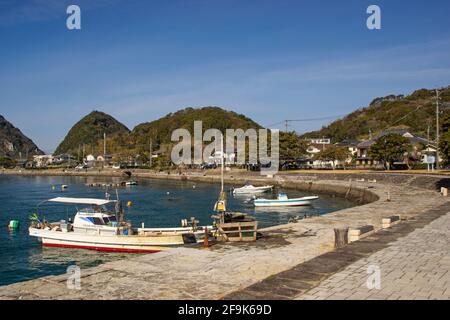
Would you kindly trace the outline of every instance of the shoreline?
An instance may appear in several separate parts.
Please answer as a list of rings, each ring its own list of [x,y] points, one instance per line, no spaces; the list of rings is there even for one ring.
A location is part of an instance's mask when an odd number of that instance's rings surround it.
[[[125,299],[219,299],[278,273],[325,253],[333,251],[334,239],[333,227],[353,227],[370,224],[378,231],[381,227],[381,218],[399,213],[403,219],[411,219],[429,209],[448,202],[448,198],[441,197],[436,191],[440,185],[448,184],[450,179],[440,176],[412,176],[376,173],[376,182],[368,182],[375,174],[316,174],[281,172],[272,179],[253,173],[231,171],[226,173],[226,183],[240,183],[245,180],[255,184],[268,182],[285,187],[315,192],[328,192],[350,197],[359,202],[359,206],[336,211],[323,216],[311,218],[294,223],[269,227],[262,230],[264,237],[254,243],[238,244],[227,243],[214,245],[207,250],[200,250],[196,248],[179,248],[162,253],[151,254],[107,263],[82,271],[82,282],[88,287],[88,291],[78,292],[65,289],[66,275],[51,276],[0,287],[0,299],[35,298],[48,299],[57,298],[80,299],[110,298]],[[217,182],[221,177],[211,174],[160,174],[133,172],[132,178],[154,178],[209,182]],[[120,291],[121,284],[113,276],[118,274],[122,275],[120,279],[130,284],[130,290]],[[214,285],[205,284],[198,288],[198,283],[202,283],[205,276],[216,281]],[[59,173],[51,172],[43,175],[62,175],[93,176],[88,174]],[[103,172],[95,176],[122,176],[121,172]],[[90,277],[91,274],[100,274],[100,278]],[[153,288],[145,286],[150,280]],[[231,267],[234,274],[226,274]],[[392,201],[386,201],[388,192]],[[47,287],[53,290],[42,290]]]

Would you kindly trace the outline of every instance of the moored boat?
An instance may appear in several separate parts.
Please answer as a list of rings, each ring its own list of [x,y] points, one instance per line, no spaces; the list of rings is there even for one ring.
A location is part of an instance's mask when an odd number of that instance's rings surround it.
[[[238,188],[234,188],[233,190],[233,194],[252,194],[268,192],[268,191],[272,190],[273,186],[272,185],[260,186],[254,186],[250,184],[246,184],[245,186]]]
[[[73,222],[62,220],[58,222],[50,223],[40,220],[37,214],[32,216],[32,223],[29,229],[29,235],[38,238],[42,241],[43,246],[56,247],[76,248],[107,251],[132,252],[158,252],[173,247],[197,243],[204,240],[206,229],[213,231],[211,226],[198,227],[195,222],[191,227],[169,228],[133,228],[131,223],[123,221],[123,212],[120,208],[120,203],[116,200],[109,200],[86,198],[76,198],[59,197],[47,200],[48,202],[79,205],[87,205],[85,209],[77,210]],[[116,204],[116,214],[106,208],[109,204]]]
[[[253,200],[255,207],[265,207],[282,206],[286,207],[287,206],[300,206],[311,205],[311,201],[318,199],[318,196],[309,196],[298,198],[293,198],[289,199],[285,193],[279,193],[277,199],[264,199],[262,198]]]

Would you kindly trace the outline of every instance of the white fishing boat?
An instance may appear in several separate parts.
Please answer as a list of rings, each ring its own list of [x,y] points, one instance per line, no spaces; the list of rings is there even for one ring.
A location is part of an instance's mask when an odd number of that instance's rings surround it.
[[[282,207],[291,206],[302,206],[311,205],[311,201],[318,199],[318,196],[309,196],[298,198],[293,198],[289,199],[285,193],[279,193],[277,199],[264,199],[262,198],[253,200],[255,207],[265,207],[284,206]]]
[[[131,223],[124,221],[120,203],[116,200],[109,200],[86,198],[78,198],[59,197],[47,200],[47,202],[87,206],[83,209],[77,210],[73,222],[62,220],[58,222],[50,223],[40,219],[36,213],[31,216],[32,223],[29,229],[29,235],[38,238],[42,241],[43,246],[54,247],[76,248],[107,251],[130,252],[158,252],[173,247],[202,242],[206,233],[210,234],[213,228],[209,226],[198,227],[194,218],[192,226],[187,226],[176,228],[133,228]],[[115,214],[107,208],[111,204],[115,204]]]
[[[254,186],[250,184],[246,184],[245,186],[238,188],[234,188],[233,190],[233,194],[254,194],[267,192],[273,189],[273,186],[271,185],[259,186]]]

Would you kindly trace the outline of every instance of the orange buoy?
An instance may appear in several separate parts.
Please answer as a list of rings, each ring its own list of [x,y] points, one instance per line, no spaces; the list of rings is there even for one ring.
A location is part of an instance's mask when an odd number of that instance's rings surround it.
[[[131,207],[132,205],[132,201],[128,201],[127,204],[128,207]]]

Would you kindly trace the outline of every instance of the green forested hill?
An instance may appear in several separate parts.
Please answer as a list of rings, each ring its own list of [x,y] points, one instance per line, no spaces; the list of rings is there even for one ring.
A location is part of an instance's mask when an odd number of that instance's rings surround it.
[[[113,138],[119,135],[124,134],[128,135],[129,129],[124,125],[108,114],[98,111],[93,111],[75,124],[70,130],[64,139],[59,145],[53,154],[69,153],[76,154],[84,144],[88,151],[89,152],[94,149],[96,150],[99,143],[103,138],[105,132],[108,138]]]
[[[392,95],[374,99],[368,107],[362,108],[355,111],[343,118],[333,122],[329,125],[324,127],[319,130],[310,132],[303,135],[304,138],[321,137],[331,137],[333,142],[337,142],[347,139],[366,139],[369,135],[369,130],[375,135],[383,130],[393,128],[407,128],[415,133],[426,137],[428,126],[430,127],[430,138],[434,140],[436,109],[436,94],[434,90],[420,89],[408,96],[398,95],[399,96]],[[450,87],[440,90],[440,104],[443,115],[449,112],[450,100]]]
[[[240,128],[244,130],[251,128],[257,129],[262,127],[249,118],[243,115],[217,107],[204,107],[202,108],[187,108],[167,115],[155,121],[139,124],[132,130],[131,135],[134,141],[138,144],[147,144],[150,137],[161,144],[170,143],[172,132],[176,129],[181,128],[188,129],[193,136],[194,121],[201,120],[203,131],[213,127],[223,132],[227,129],[235,129]]]
[[[157,120],[137,125],[131,132],[122,124],[110,116],[102,112],[94,111],[75,124],[56,150],[55,154],[65,153],[80,154],[80,149],[84,144],[86,153],[103,154],[103,132],[107,133],[107,153],[111,154],[116,158],[129,159],[138,155],[147,159],[150,139],[153,144],[153,150],[163,147],[168,147],[171,143],[171,135],[174,130],[180,128],[188,129],[193,136],[194,121],[201,120],[203,132],[210,128],[216,128],[224,132],[228,128],[236,129],[261,128],[259,124],[243,115],[217,107],[205,107],[201,108],[187,108],[167,115]]]

